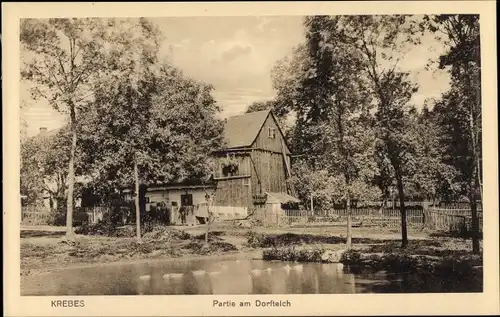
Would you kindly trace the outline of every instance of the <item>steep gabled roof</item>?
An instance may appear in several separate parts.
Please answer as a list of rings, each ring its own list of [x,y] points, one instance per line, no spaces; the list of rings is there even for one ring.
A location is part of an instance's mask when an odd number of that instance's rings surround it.
[[[271,110],[264,110],[235,116],[228,118],[225,125],[224,136],[227,143],[227,148],[233,148],[248,147],[252,145]]]

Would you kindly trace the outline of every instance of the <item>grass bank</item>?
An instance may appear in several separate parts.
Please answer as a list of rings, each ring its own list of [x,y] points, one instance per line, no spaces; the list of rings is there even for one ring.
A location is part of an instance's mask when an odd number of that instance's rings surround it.
[[[245,236],[247,240],[247,246],[255,248],[273,248],[287,246],[307,245],[316,244],[344,244],[347,242],[345,237],[330,235],[307,234],[295,233],[280,233],[274,234],[258,233],[250,230]],[[370,244],[392,241],[394,240],[366,238],[352,237],[352,244]]]
[[[209,245],[205,245],[204,235],[191,235],[176,229],[165,227],[157,227],[144,234],[140,244],[134,239],[134,230],[122,228],[121,232],[111,237],[103,235],[99,230],[77,234],[74,239],[66,239],[63,232],[21,231],[21,275],[27,275],[60,268],[74,264],[82,264],[103,263],[149,259],[181,258],[199,256],[227,254],[238,250],[236,246],[223,240],[218,233],[209,235]]]

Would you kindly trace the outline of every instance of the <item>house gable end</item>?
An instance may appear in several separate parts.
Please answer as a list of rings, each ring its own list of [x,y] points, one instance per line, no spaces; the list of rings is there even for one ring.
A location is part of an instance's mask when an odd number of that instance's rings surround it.
[[[283,146],[285,149],[285,153],[290,156],[291,152],[285,137],[273,113],[269,111],[266,118],[262,124],[251,145],[252,148],[257,149],[268,150],[276,152],[283,152]],[[269,128],[274,129],[275,133],[275,137],[270,139],[269,134]]]

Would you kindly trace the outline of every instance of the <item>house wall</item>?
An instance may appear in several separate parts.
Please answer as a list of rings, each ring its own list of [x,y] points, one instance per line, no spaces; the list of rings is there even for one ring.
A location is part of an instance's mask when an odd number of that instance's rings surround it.
[[[174,190],[169,190],[169,198],[170,202],[176,201],[178,206],[180,206],[181,202],[181,195],[186,194],[192,194],[193,198],[193,205],[197,205],[206,201],[205,198],[206,192],[202,189],[172,189]]]
[[[286,171],[285,158],[290,169],[290,152],[284,141],[283,137],[279,131],[278,125],[271,115],[266,120],[252,147],[252,157],[253,165],[252,183],[253,185],[252,192],[258,194],[268,192],[287,192],[286,179]],[[276,132],[275,138],[269,138],[269,128],[274,128]],[[284,151],[285,157],[283,155]]]
[[[260,150],[252,150],[252,156],[254,164],[254,169],[252,175],[252,192],[256,194],[268,192],[287,192],[285,169],[283,157],[281,154]]]
[[[187,188],[185,189],[156,189],[152,191],[146,192],[145,196],[149,199],[149,203],[146,203],[146,210],[149,211],[152,203],[165,202],[168,206],[172,206],[172,202],[177,202],[177,206],[180,206],[181,200],[181,195],[188,193],[193,195],[193,205],[197,205],[205,202],[205,191],[200,188]],[[244,205],[237,203],[234,201],[249,200],[248,196],[245,198],[235,198],[235,200],[231,200],[230,196],[223,196],[225,200],[218,199],[217,191],[216,194],[214,204],[211,209],[215,217],[215,221],[234,219],[241,219],[247,216],[248,212],[248,208],[246,204]],[[178,216],[178,208],[173,208],[172,211],[171,223],[175,224],[179,223]],[[236,188],[242,188],[242,185],[238,186],[231,184],[231,186],[236,186],[235,192],[239,192]],[[222,192],[225,194],[230,193],[233,191],[228,190]],[[206,190],[210,193],[215,189],[210,188]],[[228,184],[228,182],[221,182],[224,184]],[[237,182],[229,182],[233,183]]]
[[[245,157],[245,163],[249,162],[250,167],[248,173],[249,177],[221,178],[217,180],[218,183],[216,197],[216,204],[223,206],[245,206],[252,207],[253,203],[252,196],[258,194],[269,192],[287,192],[286,181],[286,171],[282,154],[267,151],[254,149],[249,155]],[[248,169],[245,166],[245,171]]]
[[[234,178],[224,179],[218,180],[217,187],[214,204],[218,206],[228,206],[243,207],[252,205],[251,177],[240,177],[238,178]]]
[[[193,198],[193,205],[196,205],[205,202],[205,191],[201,188],[187,188],[185,189],[166,189],[150,191],[146,192],[146,198],[150,197],[149,198],[149,204],[161,202],[166,202],[170,207],[172,204],[172,202],[177,202],[177,206],[180,206],[181,202],[181,195],[186,194],[192,194]],[[213,189],[207,189],[210,193]]]
[[[242,219],[248,216],[248,207],[244,207],[224,206],[213,206],[212,205],[211,210],[214,214],[215,221],[227,220],[234,219]]]

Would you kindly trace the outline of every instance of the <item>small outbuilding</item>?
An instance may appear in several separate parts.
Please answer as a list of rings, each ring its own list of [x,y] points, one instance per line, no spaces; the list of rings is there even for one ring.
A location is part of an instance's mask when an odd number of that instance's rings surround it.
[[[298,210],[299,208],[300,200],[288,194],[280,192],[266,192],[267,197],[266,204],[271,206],[271,210],[278,212],[282,212],[286,210]]]
[[[261,208],[264,214],[261,213],[261,219],[266,226],[271,225],[278,225],[282,224],[286,217],[288,213],[294,210],[299,210],[299,204],[302,202],[298,199],[288,194],[280,192],[266,192],[264,197],[265,201]]]

